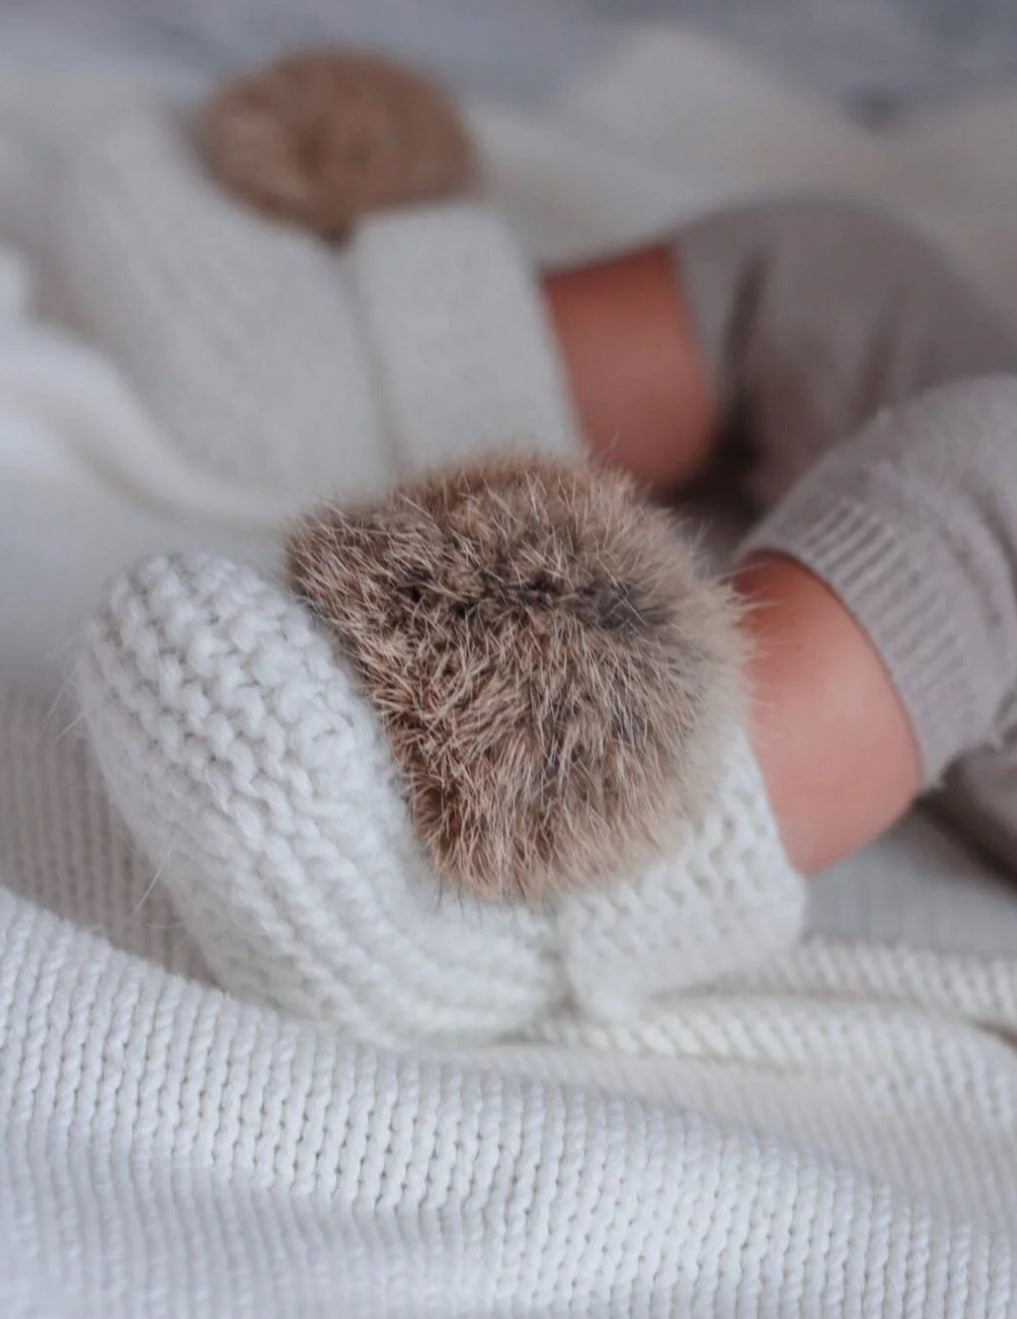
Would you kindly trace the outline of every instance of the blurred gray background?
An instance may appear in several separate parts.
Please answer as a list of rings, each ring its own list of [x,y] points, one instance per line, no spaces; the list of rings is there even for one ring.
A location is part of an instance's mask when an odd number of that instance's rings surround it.
[[[634,20],[681,17],[707,31],[724,35],[799,81],[840,99],[861,117],[873,122],[944,105],[1017,79],[1017,0],[0,0],[0,43],[31,53],[36,32],[57,22],[70,42],[97,47],[111,43],[160,52],[176,52],[212,70],[251,61],[286,45],[328,40],[387,46],[467,90],[482,84],[486,94],[502,92],[513,99],[543,97],[565,69],[611,43],[619,25]]]

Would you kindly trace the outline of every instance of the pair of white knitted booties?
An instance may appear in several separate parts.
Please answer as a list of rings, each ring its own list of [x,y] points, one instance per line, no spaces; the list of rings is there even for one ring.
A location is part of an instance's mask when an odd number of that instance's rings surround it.
[[[466,1042],[519,1037],[562,1008],[611,1019],[637,1013],[654,998],[721,976],[787,945],[801,930],[805,892],[782,850],[758,770],[735,712],[699,749],[701,795],[658,812],[654,847],[617,852],[623,862],[525,899],[449,886],[421,829],[393,738],[392,712],[364,679],[364,666],[311,603],[289,587],[219,558],[153,558],[119,580],[88,631],[75,676],[90,738],[116,805],[224,988],[378,1043]],[[399,481],[539,436],[545,452],[574,461],[580,445],[531,273],[498,216],[477,202],[430,204],[365,219],[341,248],[243,207],[202,170],[181,117],[167,108],[134,107],[87,126],[69,152],[53,211],[52,254],[79,324],[120,363],[168,436],[196,463],[254,489],[278,489],[297,504],[336,488],[341,503],[380,499]],[[624,633],[631,605],[608,554],[602,571],[615,593],[605,606],[588,581],[571,593],[569,607],[587,630]],[[598,762],[578,756],[592,822],[605,796]],[[523,583],[539,642],[546,572]],[[634,717],[618,733],[658,754],[652,728]],[[568,647],[558,653],[559,704],[570,702]],[[462,641],[455,623],[434,663],[452,662]],[[555,573],[570,575],[558,546]],[[611,677],[624,692],[625,663]]]

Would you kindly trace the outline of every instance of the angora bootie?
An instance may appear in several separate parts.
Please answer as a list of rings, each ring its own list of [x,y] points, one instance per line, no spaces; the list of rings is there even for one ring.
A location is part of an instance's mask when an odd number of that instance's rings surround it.
[[[758,770],[737,720],[737,646],[728,596],[701,576],[665,513],[642,507],[623,478],[544,463],[506,463],[459,472],[399,492],[380,508],[346,514],[326,508],[295,531],[290,551],[294,592],[217,557],[157,557],[121,578],[89,628],[75,676],[91,739],[114,800],[224,988],[374,1040],[467,1042],[517,1036],[567,1003],[603,1018],[636,1014],[647,1001],[763,958],[796,937],[803,916],[804,887],[783,854]]]
[[[52,260],[79,328],[119,362],[170,442],[196,466],[255,491],[271,490],[291,514],[322,490],[337,489],[347,498],[374,499],[414,473],[464,460],[481,446],[504,447],[539,433],[549,451],[568,457],[578,452],[578,432],[537,283],[529,264],[499,213],[477,200],[419,204],[366,218],[339,248],[290,223],[270,219],[226,190],[205,167],[197,151],[193,124],[178,110],[141,105],[82,127],[53,194],[51,228]]]

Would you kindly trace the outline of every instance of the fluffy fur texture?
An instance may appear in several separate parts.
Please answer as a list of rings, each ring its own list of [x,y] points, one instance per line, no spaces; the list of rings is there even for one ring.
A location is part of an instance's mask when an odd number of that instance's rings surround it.
[[[393,204],[445,196],[462,191],[473,176],[473,150],[458,113],[437,86],[415,74],[381,59],[336,51],[295,55],[227,85],[207,105],[199,123],[199,139],[211,170],[226,186],[268,213],[299,223],[329,238],[341,236],[355,219],[368,211]]]
[[[354,512],[325,506],[296,527],[287,548],[290,582],[328,624],[354,662],[382,720],[405,778],[415,826],[441,877],[481,897],[539,899],[565,887],[625,873],[703,805],[738,707],[740,664],[733,603],[724,587],[704,580],[668,512],[645,505],[624,475],[549,462],[508,460],[474,466],[399,489],[383,506]]]

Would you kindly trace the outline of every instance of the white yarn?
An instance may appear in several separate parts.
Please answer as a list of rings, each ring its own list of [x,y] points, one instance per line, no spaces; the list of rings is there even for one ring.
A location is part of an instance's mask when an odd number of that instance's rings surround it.
[[[352,243],[352,258],[367,324],[380,368],[386,410],[400,449],[401,474],[418,474],[430,468],[462,462],[489,448],[504,451],[516,444],[568,457],[582,451],[549,323],[508,227],[490,208],[474,202],[396,211],[363,224]]]
[[[396,769],[379,724],[303,607],[251,571],[211,557],[152,560],[119,581],[89,631],[76,682],[95,749],[114,800],[171,893],[220,983],[238,993],[379,1041],[488,1038],[523,1026],[563,996],[560,973],[548,952],[548,921],[523,909],[494,909],[440,891],[419,855],[400,793]]]
[[[269,221],[232,201],[201,167],[180,116],[141,105],[129,113],[112,114],[76,136],[54,200],[51,241],[55,261],[63,268],[66,295],[83,327],[120,362],[174,441],[190,456],[242,485],[268,486],[309,496],[340,477],[352,493],[371,494],[385,488],[391,466],[374,396],[370,367],[350,294],[347,265],[310,235]]]
[[[615,1020],[635,1015],[648,998],[714,980],[767,959],[799,938],[805,918],[805,885],[786,858],[758,767],[745,735],[739,732],[710,805],[694,830],[678,843],[676,852],[627,881],[594,887],[573,897],[560,912],[559,925],[570,982],[577,1001],[594,1016]]]
[[[159,883],[141,904],[152,870],[126,850],[81,741],[39,702],[10,697],[0,710],[0,870],[24,897],[0,889],[0,1311],[40,1319],[101,1315],[106,1319],[260,1319],[261,1315],[417,1317],[594,1314],[615,1317],[845,1314],[860,1319],[1009,1319],[1017,1281],[1014,1247],[1017,1059],[1000,1038],[913,1008],[910,998],[946,960],[930,957],[918,976],[888,947],[879,973],[902,1004],[848,996],[879,950],[811,942],[766,972],[778,987],[695,995],[614,1026],[556,1017],[539,1029],[544,1043],[471,1052],[446,1063],[394,1057],[241,1003],[160,968],[188,936],[173,926]],[[965,1006],[1017,1026],[1017,967],[998,968],[996,997]],[[954,1000],[963,1009],[964,970],[954,968]],[[125,957],[87,927],[145,956]],[[42,901],[75,923],[39,910]]]
[[[118,581],[87,634],[76,682],[93,744],[114,800],[159,873],[220,983],[235,992],[375,1040],[484,1039],[516,1034],[549,1015],[570,994],[593,1015],[635,1015],[648,999],[772,954],[799,934],[805,889],[784,858],[751,751],[740,739],[714,803],[671,860],[652,865],[644,875],[559,898],[555,910],[495,905],[441,891],[414,838],[394,762],[379,723],[330,643],[300,603],[247,569],[209,556],[152,559]]]
[[[695,1092],[697,1071],[673,1055],[648,1071],[639,1059],[547,1052],[563,1079],[528,1079],[525,1054],[446,1064],[357,1047],[162,972],[0,890],[0,1123],[0,1228],[5,1292],[18,1298],[24,1315],[121,1319],[259,1319],[264,1315],[412,1319],[594,1316],[617,1319],[845,1316],[857,1319],[1008,1319],[1017,1290],[1017,1258],[1005,1218],[974,1219],[951,1209],[915,1175],[904,1190],[846,1160],[812,1153],[810,1134],[769,1135],[744,1117],[715,1120],[676,1096]],[[916,1072],[912,1092],[897,1074],[898,1106],[925,1114],[948,1148],[912,1144],[931,1183],[937,1164],[950,1174],[949,1137],[998,1155],[985,1174],[999,1188],[1012,1178],[1013,1141],[1006,1118],[958,1087],[941,1109],[920,1096]],[[861,1087],[849,1068],[816,1062],[812,1074],[829,1082],[815,1104],[799,1097],[798,1116],[850,1141],[853,1114],[835,1104],[838,1086],[865,1098],[871,1131],[879,1132],[886,1082]],[[759,1073],[733,1065],[697,1086],[720,1109],[799,1072],[777,1047]],[[943,1064],[964,1062],[959,1041],[940,1040]],[[893,1149],[907,1173],[907,1128]],[[741,1038],[766,1038],[748,1015]],[[735,1040],[738,1012],[726,1021]]]
[[[366,221],[350,245],[338,250],[293,226],[272,221],[236,201],[202,168],[182,115],[140,104],[132,112],[111,112],[74,138],[54,200],[51,245],[74,314],[84,329],[122,364],[147,404],[185,455],[245,488],[313,499],[332,486],[351,497],[376,497],[399,475],[520,441],[574,454],[579,441],[533,275],[499,216],[480,204],[429,205]]]
[[[12,314],[8,322],[0,302],[0,406],[5,414],[21,413],[28,422],[46,430],[50,442],[117,488],[127,488],[136,499],[165,513],[186,513],[225,525],[277,527],[297,511],[294,496],[278,490],[243,488],[234,477],[217,474],[192,456],[169,444],[111,359],[55,325],[32,316]],[[22,291],[15,286],[17,266],[12,265],[11,302],[23,294],[27,303],[28,275]],[[4,278],[0,263],[0,287]]]
[[[151,867],[128,850],[72,730],[36,702],[13,701],[18,732],[0,709],[0,1277],[0,1311],[56,1319],[260,1319],[267,1315],[504,1319],[510,1315],[799,1319],[826,1314],[862,1319],[1011,1319],[1017,1298],[1015,1139],[1017,996],[1013,894],[993,899],[993,876],[971,856],[949,862],[929,846],[915,852],[915,883],[886,922],[879,895],[896,890],[901,860],[876,847],[862,862],[870,889],[861,914],[729,984],[729,994],[694,994],[625,1026],[557,1018],[545,1024],[550,1047],[498,1049],[440,1066],[357,1047],[162,970],[188,941],[174,919]],[[671,222],[688,203],[689,160],[661,151],[656,210],[634,132],[623,159],[610,135],[669,88],[701,102],[703,77],[727,87],[749,130],[726,135],[742,153],[759,106],[701,50],[686,87],[661,29],[642,36],[657,63],[616,84],[598,67],[605,114],[586,118],[600,152],[577,196],[578,137],[543,121],[501,156],[507,196],[566,259],[585,229],[602,251]],[[1000,164],[999,145],[963,133],[965,176],[956,187],[955,226],[937,225],[977,267],[988,290],[1006,295],[1013,207],[987,227],[964,205]],[[723,182],[725,141],[694,116],[671,115],[661,132],[696,121],[690,142],[707,171],[695,204],[745,189],[741,163]],[[936,226],[951,185],[931,148],[918,216]],[[753,162],[808,185],[775,133]],[[985,920],[967,920],[980,894],[1000,933],[979,953]],[[832,878],[842,908],[856,912],[857,875]],[[916,153],[911,147],[884,174],[912,185]],[[26,94],[11,70],[1,90]],[[951,956],[950,925],[968,952]],[[843,175],[836,149],[822,165]]]

